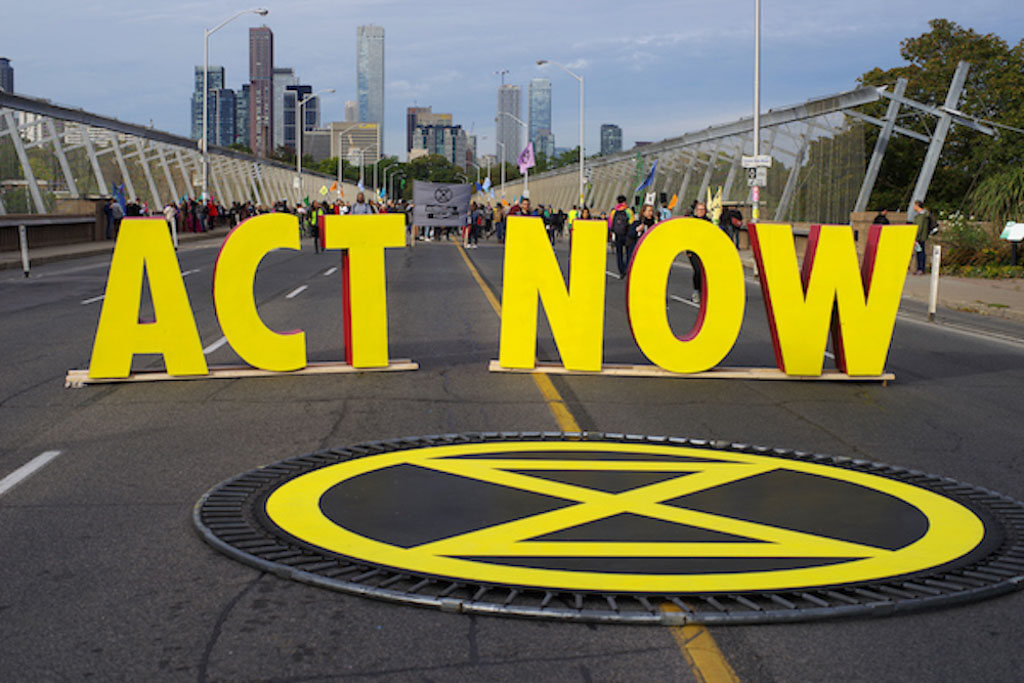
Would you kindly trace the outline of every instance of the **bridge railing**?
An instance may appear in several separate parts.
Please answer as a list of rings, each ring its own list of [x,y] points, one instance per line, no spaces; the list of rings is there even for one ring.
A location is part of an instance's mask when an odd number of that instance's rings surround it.
[[[202,156],[198,141],[30,97],[0,92],[0,214],[55,213],[59,200],[111,196],[112,187],[124,185],[125,196],[143,201],[156,210],[168,203],[199,196],[202,171]],[[312,200],[324,198],[322,187],[330,187],[336,179],[323,174],[304,171],[298,184],[295,167],[225,148],[211,146],[209,153],[210,170],[208,187],[211,195],[222,205],[250,201],[264,207],[283,199],[294,205],[307,196]],[[355,186],[341,185],[346,197],[354,197]],[[336,198],[335,192],[325,198]]]

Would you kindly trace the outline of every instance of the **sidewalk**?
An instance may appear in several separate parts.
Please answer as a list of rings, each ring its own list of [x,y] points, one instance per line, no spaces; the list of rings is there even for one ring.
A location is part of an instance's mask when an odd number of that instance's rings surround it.
[[[938,305],[942,308],[1020,322],[1024,322],[1024,279],[990,279],[941,276],[939,280],[938,295]],[[902,299],[928,304],[931,275],[916,276],[908,273],[903,290]],[[740,254],[745,268],[753,272],[755,263],[751,250],[741,250]]]
[[[32,248],[30,239],[29,246],[29,254],[30,268],[47,263],[96,255],[113,253],[114,240],[95,241],[48,247]],[[226,226],[219,226],[213,230],[203,233],[178,233],[179,246],[201,240],[217,239],[222,240],[231,229]],[[0,251],[0,270],[15,269],[22,270],[21,251]]]

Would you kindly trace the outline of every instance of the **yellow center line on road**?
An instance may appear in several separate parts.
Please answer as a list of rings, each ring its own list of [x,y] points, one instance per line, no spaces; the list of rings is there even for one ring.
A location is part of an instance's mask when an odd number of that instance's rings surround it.
[[[739,679],[714,640],[707,628],[701,625],[689,625],[668,627],[696,679],[702,683],[738,683]],[[546,373],[531,374],[559,427],[562,431],[573,432],[582,431],[562,398]],[[501,318],[501,304],[460,244],[455,245],[473,277],[497,315]],[[674,612],[680,609],[669,602],[662,607],[663,611]]]
[[[565,432],[582,432],[580,427],[557,390],[552,383],[548,375],[539,373],[531,374],[547,405],[560,429]],[[456,243],[459,252],[477,283],[497,315],[501,318],[501,305],[494,293],[484,280],[475,266],[469,258],[461,244]]]

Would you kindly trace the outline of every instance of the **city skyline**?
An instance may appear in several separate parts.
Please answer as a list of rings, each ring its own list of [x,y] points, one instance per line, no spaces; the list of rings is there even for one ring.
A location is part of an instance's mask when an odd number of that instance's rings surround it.
[[[599,150],[599,124],[612,120],[622,126],[624,149],[638,140],[659,140],[749,115],[752,107],[753,25],[751,2],[705,5],[653,2],[641,13],[626,13],[604,0],[566,3],[567,10],[580,9],[576,27],[567,39],[558,25],[537,28],[530,18],[546,6],[527,0],[515,7],[494,7],[484,19],[468,5],[456,7],[450,21],[426,15],[404,0],[352,5],[343,21],[329,17],[330,4],[309,0],[297,3],[267,3],[267,18],[243,17],[211,37],[210,63],[226,67],[228,87],[235,89],[240,110],[247,63],[246,29],[264,23],[272,30],[284,62],[317,88],[335,88],[339,95],[321,100],[322,121],[343,120],[344,102],[355,98],[355,26],[375,23],[385,27],[388,42],[385,98],[393,103],[384,118],[385,152],[399,157],[405,149],[405,108],[422,102],[452,113],[468,129],[474,125],[484,151],[493,150],[495,71],[509,69],[506,81],[526,89],[532,77],[550,78],[553,92],[552,131],[560,146],[575,147],[578,136],[577,82],[553,66],[537,67],[537,59],[555,59],[586,78],[586,149]],[[187,75],[202,59],[203,32],[241,8],[220,0],[168,10],[120,0],[88,7],[58,1],[47,3],[18,3],[6,8],[0,34],[5,56],[18,71],[17,92],[92,111],[188,136],[187,102],[193,86]],[[917,6],[866,0],[858,6],[822,6],[801,0],[765,5],[763,17],[762,110],[856,87],[856,78],[868,70],[902,65],[900,40],[928,32],[927,20],[940,15],[981,33],[995,32],[1014,45],[1024,33],[1024,16],[1007,0],[980,0],[970,6],[939,0],[922,13]],[[467,59],[461,41],[437,40],[443,27],[469,36],[495,25],[504,27],[486,54]],[[46,24],[51,40],[40,42],[18,27]],[[711,49],[727,28],[729,50]],[[682,78],[683,87],[667,87],[668,80]],[[653,94],[654,106],[636,105]],[[653,31],[649,17],[658,17]]]
[[[359,122],[377,123],[380,128],[380,133],[378,154],[386,149],[384,132],[385,114],[385,30],[382,26],[372,25],[359,25],[356,30],[357,36],[356,64],[357,86],[356,90]]]

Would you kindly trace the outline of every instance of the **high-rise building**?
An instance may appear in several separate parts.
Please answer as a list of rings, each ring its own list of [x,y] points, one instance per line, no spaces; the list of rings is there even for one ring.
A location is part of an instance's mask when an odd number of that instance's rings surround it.
[[[531,80],[529,87],[529,130],[529,139],[533,144],[535,153],[543,153],[549,160],[553,158],[555,144],[551,126],[552,93],[550,80],[543,78],[536,78]]]
[[[514,163],[518,157],[523,147],[520,124],[505,113],[522,119],[521,100],[521,88],[516,85],[501,85],[498,90],[498,100],[496,126],[496,141],[504,144],[504,151],[501,146],[496,144],[496,156],[503,162]]]
[[[10,60],[4,57],[0,57],[0,91],[12,93],[14,92],[14,71],[10,64]]]
[[[358,104],[354,101],[349,100],[345,102],[344,109],[344,122],[358,122]]]
[[[273,34],[267,26],[249,28],[250,60],[249,123],[250,146],[255,154],[264,157],[269,156],[273,151],[274,114],[273,109]]]
[[[426,126],[451,126],[453,121],[452,114],[448,113],[436,113],[432,112],[432,107],[408,107],[406,119],[407,127],[407,152],[414,148],[413,141],[413,137],[416,127],[421,125]]]
[[[209,102],[207,109],[207,140],[210,145],[227,146],[236,141],[236,95],[234,91],[225,87],[225,72],[223,67],[211,65],[207,79]],[[203,90],[203,67],[196,65],[194,76],[194,90],[191,100],[191,131],[193,139],[199,140],[202,136],[203,128],[202,116],[204,95]]]
[[[377,123],[381,136],[380,143],[383,147],[384,99],[385,66],[384,53],[384,28],[376,25],[357,26],[357,96],[359,121]]]
[[[427,154],[442,156],[455,165],[465,168],[467,164],[467,135],[460,125],[419,125],[413,133],[413,149],[425,149]]]
[[[213,115],[214,119],[212,144],[226,147],[234,142],[236,137],[236,112],[237,102],[236,93],[231,89],[222,88],[216,91],[211,91],[211,104],[213,108]]]
[[[299,84],[299,79],[292,68],[274,67],[273,72],[273,119],[274,123],[273,142],[274,149],[284,146],[294,150],[294,119],[291,123],[293,128],[291,136],[287,136],[285,132],[285,89]],[[290,146],[288,140],[292,141]],[[294,103],[292,108],[294,113]]]
[[[298,114],[297,109],[300,102],[312,94],[312,85],[290,85],[285,89],[283,110],[284,128],[284,146],[297,151],[297,130]],[[302,130],[306,132],[319,128],[320,120],[319,97],[315,97],[306,101],[302,108],[302,116],[304,123]],[[306,146],[303,144],[303,152],[306,153]]]
[[[613,124],[602,124],[600,130],[600,138],[601,142],[600,149],[600,154],[605,155],[617,153],[622,151],[622,132],[620,126]]]
[[[366,165],[371,165],[379,160],[378,151],[381,147],[380,142],[379,127],[374,123],[361,123],[331,122],[328,127],[330,134],[330,156],[342,158],[346,164],[353,164],[357,165],[361,162]]]
[[[250,147],[249,123],[250,125],[249,107],[250,87],[250,83],[245,83],[236,95],[235,110],[235,137],[234,142]]]

